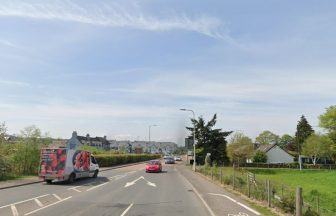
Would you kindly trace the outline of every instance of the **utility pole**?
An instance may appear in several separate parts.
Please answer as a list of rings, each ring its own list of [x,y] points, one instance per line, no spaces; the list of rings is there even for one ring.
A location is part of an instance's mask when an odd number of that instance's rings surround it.
[[[196,171],[196,140],[195,136],[196,130],[196,126],[194,123],[193,134],[193,150],[194,148],[193,155],[194,155],[193,158],[194,159],[193,166],[193,171]],[[182,111],[187,111],[192,112],[193,115],[193,119],[195,119],[195,112],[193,110],[187,109],[179,109]]]
[[[153,124],[155,125],[150,125],[148,126],[149,130],[149,143],[150,151],[151,151],[150,143],[151,141],[151,127],[155,127],[159,125]],[[151,153],[152,152],[150,152],[150,153]]]

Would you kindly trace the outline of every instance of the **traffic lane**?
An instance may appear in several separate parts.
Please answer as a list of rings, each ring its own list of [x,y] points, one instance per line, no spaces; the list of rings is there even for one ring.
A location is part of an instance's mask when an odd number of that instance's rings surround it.
[[[188,168],[182,165],[177,166],[177,170],[197,189],[206,202],[216,215],[233,215],[254,216],[258,216],[261,214],[252,208],[244,201],[237,196],[228,192],[221,187],[207,180],[203,177],[193,172]]]
[[[163,165],[163,173],[147,173],[144,175],[145,179],[156,184],[158,186],[154,189],[147,187],[143,187],[142,195],[134,198],[134,204],[129,211],[129,215],[161,215],[165,216],[178,215],[185,215],[208,216],[209,214],[201,202],[188,183],[177,171],[174,165]],[[139,188],[137,187],[132,187],[129,192],[134,194],[138,192]]]
[[[209,215],[205,208],[187,183],[176,171],[174,167],[168,166],[164,166],[164,173],[145,173],[144,170],[138,171],[131,175],[98,188],[87,193],[81,193],[59,204],[35,213],[34,215],[46,215],[50,216],[69,215],[119,215],[183,215],[195,215],[204,216]]]
[[[54,184],[49,185],[43,182],[43,183],[34,184],[11,188],[0,190],[0,207],[25,200],[30,199],[34,197],[38,197],[42,195],[51,194],[58,194],[69,189],[74,187],[87,184],[99,184],[107,181],[109,177],[116,175],[121,174],[132,171],[136,171],[143,168],[145,166],[142,164],[140,165],[135,165],[127,167],[124,167],[116,169],[104,171],[99,173],[98,178],[95,179],[93,178],[78,179],[75,183],[69,184],[65,182],[61,182]]]
[[[75,186],[68,189],[75,189],[73,190],[65,190],[66,194],[62,193],[54,194],[48,194],[35,198],[23,201],[6,206],[0,207],[0,215],[30,215],[43,210],[71,199],[81,193],[89,193],[89,192],[106,185],[119,180],[135,173],[136,171],[130,171],[119,174],[109,177],[109,181],[99,184],[94,185],[94,186],[90,184],[86,185]]]

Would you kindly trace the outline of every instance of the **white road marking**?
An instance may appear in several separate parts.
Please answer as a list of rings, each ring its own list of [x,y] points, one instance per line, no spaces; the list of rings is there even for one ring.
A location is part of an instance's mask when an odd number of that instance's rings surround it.
[[[47,194],[43,195],[36,197],[28,199],[14,203],[3,206],[0,207],[0,209],[11,206],[11,205],[15,205],[29,201],[39,198],[41,198],[49,195],[51,194]]]
[[[128,207],[128,208],[124,210],[124,211],[121,215],[121,216],[125,216],[129,210],[130,210],[133,205],[133,203],[131,203]]]
[[[43,207],[43,205],[36,197],[34,200],[37,204],[39,207]]]
[[[92,187],[86,190],[86,191],[90,191],[97,188],[107,184],[110,182],[106,182],[101,184],[100,184]]]
[[[14,206],[16,205],[11,205],[11,209],[13,214],[13,216],[18,216],[19,215],[16,207]]]
[[[212,210],[206,202],[201,195],[197,190],[186,177],[184,177],[179,171],[177,172],[181,175],[179,176],[182,176],[191,187],[192,189],[202,202],[210,214],[212,216],[216,216]]]
[[[77,192],[83,192],[81,191],[76,188],[70,188],[67,190],[73,190]]]
[[[249,215],[245,213],[239,212],[238,215],[236,214],[228,214],[228,216],[245,216],[249,216]]]
[[[62,200],[58,195],[54,194],[52,194],[54,197],[60,201]]]
[[[156,184],[151,182],[147,180],[142,176],[138,178],[131,182],[127,182],[124,187],[126,188],[133,185],[138,181],[142,179],[146,181],[147,183],[147,185],[154,187],[156,187]]]
[[[224,197],[239,205],[248,210],[257,215],[261,215],[260,213],[249,207],[241,203],[230,197],[226,195],[222,194],[208,193],[209,195],[220,196]]]
[[[51,206],[55,205],[59,203],[67,200],[73,197],[71,196],[69,197],[68,197],[64,199],[60,200],[56,202],[40,208],[30,212],[26,213],[25,216],[28,215],[32,214],[36,212]]]

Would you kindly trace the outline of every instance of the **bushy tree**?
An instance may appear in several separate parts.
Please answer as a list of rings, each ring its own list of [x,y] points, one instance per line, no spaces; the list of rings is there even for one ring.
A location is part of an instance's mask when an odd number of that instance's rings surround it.
[[[298,154],[302,154],[301,153],[302,146],[305,141],[308,137],[314,133],[314,131],[310,124],[308,122],[304,115],[302,115],[297,125],[297,128],[295,136],[295,141],[297,149]]]
[[[196,149],[197,147],[196,154],[197,152],[196,159],[197,163],[204,163],[205,158],[207,153],[211,153],[211,160],[218,164],[228,163],[228,159],[227,155],[226,148],[227,143],[226,138],[232,132],[230,131],[226,132],[225,130],[223,133],[222,129],[216,129],[214,128],[217,122],[217,115],[215,114],[211,120],[206,123],[202,116],[197,119],[191,119],[192,125],[195,125],[196,131]],[[186,127],[191,133],[189,138],[193,138],[194,128],[192,127]]]
[[[252,140],[248,137],[242,133],[238,132],[234,134],[230,140],[228,147],[228,153],[230,158],[233,163],[238,164],[245,163],[247,159],[252,158],[254,149]]]
[[[319,126],[327,130],[328,132],[329,137],[336,143],[336,105],[335,105],[327,108],[325,113],[319,116]]]
[[[257,151],[254,156],[253,158],[253,162],[256,163],[266,163],[267,161],[267,156],[265,152],[261,151]]]
[[[295,139],[291,136],[288,134],[284,134],[280,139],[278,144],[281,148],[290,150],[292,149],[290,149],[293,144],[295,143]]]
[[[304,155],[308,156],[312,159],[314,166],[316,163],[319,158],[324,157],[328,156],[328,152],[330,151],[331,147],[333,144],[332,140],[327,136],[323,135],[315,134],[315,133],[311,135],[305,140],[305,141],[303,145],[302,152]]]
[[[259,134],[256,138],[256,142],[261,145],[275,144],[279,144],[278,143],[280,139],[279,136],[275,134],[270,131],[266,130]]]

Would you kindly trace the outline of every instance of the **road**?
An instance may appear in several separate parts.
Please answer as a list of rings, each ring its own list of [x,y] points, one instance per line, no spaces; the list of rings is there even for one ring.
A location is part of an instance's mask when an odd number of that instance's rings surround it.
[[[252,209],[237,197],[228,193],[221,188],[211,183],[200,176],[192,172],[182,164],[170,165],[164,165],[162,173],[144,173],[144,164],[140,164],[107,171],[100,173],[99,177],[95,179],[85,179],[76,181],[73,185],[63,184],[55,184],[49,185],[41,183],[0,190],[0,216],[35,215],[61,216],[69,215],[76,216],[83,215],[106,216],[128,216],[156,215],[160,216],[185,215],[201,216],[214,215],[241,216],[256,216],[261,214]]]

